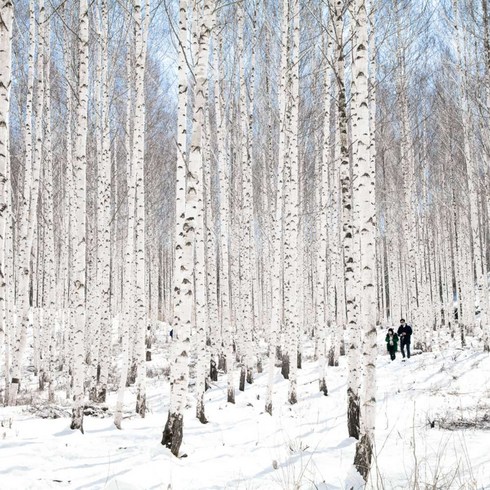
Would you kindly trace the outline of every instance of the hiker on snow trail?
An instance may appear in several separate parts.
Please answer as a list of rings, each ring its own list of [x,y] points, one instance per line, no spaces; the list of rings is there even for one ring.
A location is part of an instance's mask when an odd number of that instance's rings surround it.
[[[400,325],[398,329],[398,336],[400,337],[401,347],[401,352],[404,360],[405,356],[405,346],[407,351],[407,358],[410,358],[410,346],[412,331],[411,325],[406,324],[405,319],[400,319]]]
[[[392,362],[394,359],[395,361],[397,348],[399,338],[397,334],[395,333],[394,332],[393,328],[389,328],[385,340],[387,343],[387,349],[390,354]]]

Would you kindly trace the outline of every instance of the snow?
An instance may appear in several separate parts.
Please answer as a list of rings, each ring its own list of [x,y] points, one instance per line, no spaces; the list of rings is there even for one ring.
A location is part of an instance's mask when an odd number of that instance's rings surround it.
[[[128,392],[126,408],[128,412],[120,432],[113,425],[112,418],[85,417],[85,434],[70,431],[68,418],[44,419],[29,413],[25,407],[0,407],[0,486],[1,490],[20,489],[109,489],[113,490],[152,489],[333,489],[361,488],[360,482],[352,467],[356,440],[346,437],[346,358],[342,357],[339,367],[328,369],[328,398],[318,393],[317,364],[308,357],[306,348],[303,369],[298,372],[298,405],[287,405],[288,382],[283,380],[278,370],[275,380],[273,417],[264,412],[267,373],[257,375],[254,385],[247,385],[245,393],[237,392],[235,406],[226,403],[226,381],[223,377],[206,392],[206,413],[209,423],[203,426],[194,417],[194,400],[190,398],[185,420],[184,441],[180,452],[187,457],[176,458],[160,444],[161,433],[167,416],[169,387],[163,377],[148,379],[150,412],[144,420],[129,414],[134,404],[134,394]],[[377,364],[378,371],[376,456],[368,488],[407,489],[415,481],[423,488],[430,484],[432,488],[490,489],[490,356],[475,350],[463,350],[453,347],[443,352],[416,353],[406,362],[402,362],[399,352],[395,361],[391,362],[382,342],[385,332],[380,330],[380,346]],[[108,400],[109,410],[115,408],[115,394]]]

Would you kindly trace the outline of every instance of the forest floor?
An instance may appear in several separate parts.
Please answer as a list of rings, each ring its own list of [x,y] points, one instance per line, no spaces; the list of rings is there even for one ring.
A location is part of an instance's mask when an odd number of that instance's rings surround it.
[[[185,418],[184,442],[180,452],[187,456],[177,459],[159,443],[168,410],[169,386],[163,375],[165,360],[161,350],[152,363],[152,376],[147,383],[149,412],[144,420],[129,414],[135,402],[131,387],[126,397],[128,416],[123,422],[123,430],[116,430],[111,418],[84,417],[85,434],[70,431],[68,417],[42,419],[26,406],[0,408],[0,486],[1,490],[54,489],[103,489],[110,490],[159,489],[171,490],[212,489],[334,489],[361,488],[352,467],[356,441],[346,436],[346,358],[342,356],[339,367],[328,368],[328,397],[318,393],[317,365],[306,352],[303,367],[299,372],[298,403],[293,406],[287,404],[288,383],[277,372],[274,388],[274,414],[270,417],[264,410],[267,373],[257,375],[253,385],[247,385],[245,392],[237,392],[235,406],[226,403],[226,380],[224,376],[206,392],[206,415],[210,423],[203,425],[194,418],[194,400],[191,396]],[[380,348],[377,363],[377,406],[376,455],[369,489],[490,489],[490,356],[469,347],[463,350],[455,347],[442,352],[416,353],[406,362],[402,362],[400,353],[392,363],[383,347],[384,331],[380,331]],[[107,403],[109,413],[115,405],[115,394],[111,394]]]

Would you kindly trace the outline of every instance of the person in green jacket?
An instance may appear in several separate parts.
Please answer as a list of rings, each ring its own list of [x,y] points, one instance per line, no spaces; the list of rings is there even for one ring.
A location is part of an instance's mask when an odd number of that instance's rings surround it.
[[[397,333],[394,332],[393,328],[389,328],[385,340],[387,344],[387,349],[390,354],[392,362],[394,359],[395,361],[397,349],[398,343],[399,338]]]

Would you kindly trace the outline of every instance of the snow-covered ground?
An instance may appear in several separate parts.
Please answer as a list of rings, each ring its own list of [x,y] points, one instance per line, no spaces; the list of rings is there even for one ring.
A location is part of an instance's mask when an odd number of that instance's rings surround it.
[[[287,404],[287,383],[278,373],[275,380],[274,413],[272,417],[263,411],[267,374],[257,375],[254,385],[247,385],[245,393],[237,392],[236,405],[226,403],[226,388],[224,377],[206,393],[206,411],[209,423],[203,426],[194,417],[193,399],[186,415],[184,441],[181,451],[186,457],[177,460],[159,442],[167,414],[169,387],[162,377],[148,380],[150,414],[144,419],[130,417],[125,420],[122,432],[113,427],[112,418],[85,417],[85,434],[70,431],[69,418],[39,419],[26,412],[26,407],[0,408],[0,486],[1,490],[65,488],[126,490],[133,489],[330,489],[359,488],[352,468],[356,440],[346,437],[346,357],[341,358],[341,365],[328,371],[329,397],[318,394],[317,365],[306,357],[303,368],[299,373],[299,403],[293,407]],[[490,489],[490,356],[476,351],[451,348],[444,352],[417,354],[404,363],[399,356],[391,363],[382,346],[378,359],[378,375],[376,457],[369,489]],[[128,395],[128,410],[133,407],[134,397]],[[109,410],[115,405],[115,396],[109,399]]]

